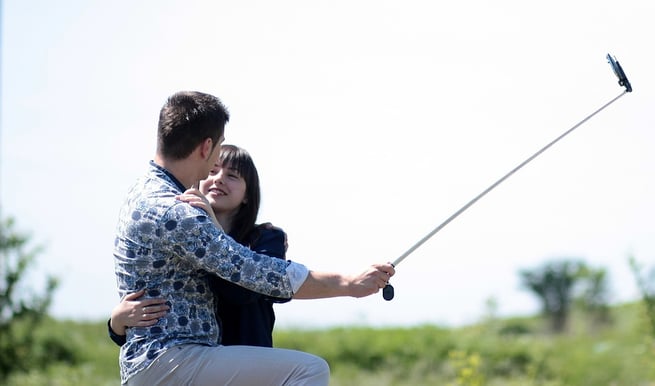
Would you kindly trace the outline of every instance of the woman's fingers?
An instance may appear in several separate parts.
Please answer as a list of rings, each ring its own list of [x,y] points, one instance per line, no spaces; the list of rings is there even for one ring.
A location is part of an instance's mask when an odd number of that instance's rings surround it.
[[[147,305],[143,305],[140,309],[139,313],[138,310],[136,315],[140,322],[144,322],[155,321],[160,318],[166,315],[166,314],[170,308],[168,305],[163,302],[151,302]],[[153,300],[158,300],[156,299],[150,299]]]
[[[142,289],[138,291],[133,293],[128,294],[124,296],[124,300],[135,300],[137,299],[145,293],[145,289]]]
[[[157,323],[158,319],[154,319],[150,320],[140,321],[136,324],[140,327],[148,327],[153,325]]]
[[[195,207],[205,208],[210,206],[209,205],[209,204],[207,200],[206,200],[204,196],[198,196],[190,194],[185,194],[177,196],[178,201],[179,200],[185,202]]]
[[[158,320],[166,315],[168,311],[166,310],[150,313],[145,313],[141,314],[139,319],[135,321],[135,325],[139,326],[144,327],[150,326],[156,324]]]
[[[146,306],[142,309],[144,314],[156,314],[162,312],[168,311],[170,308],[167,304],[162,304],[160,305]]]
[[[160,306],[164,306],[168,307],[166,304],[166,299],[162,298],[154,298],[150,299],[146,299],[139,301],[140,305],[144,308],[149,307]]]

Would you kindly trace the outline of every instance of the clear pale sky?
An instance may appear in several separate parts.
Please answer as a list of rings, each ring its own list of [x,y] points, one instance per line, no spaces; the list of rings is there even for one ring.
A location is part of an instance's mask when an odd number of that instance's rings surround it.
[[[158,112],[168,95],[180,90],[200,90],[220,97],[232,114],[225,140],[250,150],[261,174],[263,199],[259,220],[272,222],[288,231],[290,246],[287,257],[317,269],[357,273],[373,262],[391,261],[489,185],[527,157],[622,92],[604,56],[609,53],[617,57],[635,88],[494,190],[400,264],[395,278],[396,300],[387,303],[379,297],[294,302],[276,307],[279,326],[459,324],[478,320],[485,313],[485,300],[495,298],[501,316],[538,312],[538,302],[520,286],[518,271],[554,258],[574,257],[609,270],[613,302],[635,300],[638,294],[627,261],[631,254],[647,265],[655,262],[655,130],[655,55],[653,49],[655,1],[456,1],[184,1],[6,0],[2,2],[0,169],[1,216],[16,216],[19,227],[45,246],[31,284],[37,288],[44,272],[62,278],[51,310],[56,317],[103,320],[118,300],[113,269],[112,245],[118,209],[127,189],[153,156]]]

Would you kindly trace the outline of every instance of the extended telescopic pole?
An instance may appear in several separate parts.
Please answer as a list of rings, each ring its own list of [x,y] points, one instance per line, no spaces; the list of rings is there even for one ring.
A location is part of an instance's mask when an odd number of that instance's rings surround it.
[[[442,229],[480,199],[512,175],[570,133],[620,98],[627,93],[633,90],[623,70],[617,61],[608,53],[607,58],[615,73],[619,79],[619,84],[626,89],[619,95],[586,117],[578,123],[556,138],[521,163],[490,186],[467,203],[411,247],[396,259],[392,264],[396,266],[418,248]],[[394,288],[388,283],[383,290],[383,296],[385,300],[391,300],[394,296]]]

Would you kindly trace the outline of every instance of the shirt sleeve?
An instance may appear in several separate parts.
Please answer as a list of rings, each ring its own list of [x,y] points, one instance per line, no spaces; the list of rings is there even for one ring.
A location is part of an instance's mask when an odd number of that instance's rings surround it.
[[[163,217],[160,225],[159,240],[165,244],[164,248],[196,267],[204,270],[243,287],[262,294],[282,298],[291,298],[307,277],[309,270],[303,265],[256,253],[248,248],[238,243],[213,224],[204,211],[181,202],[172,206]]]
[[[286,234],[281,228],[260,225],[251,232],[248,239],[243,243],[255,252],[280,259],[285,259],[286,249]],[[209,282],[213,292],[219,296],[221,302],[229,303],[235,305],[242,305],[254,303],[264,298],[273,303],[284,303],[290,301],[292,298],[285,297],[279,298],[260,294],[228,281],[212,275]]]
[[[114,332],[111,327],[110,324],[111,319],[107,321],[108,334],[112,341],[119,346],[123,346],[126,342],[126,335],[119,335]]]
[[[255,252],[282,259],[286,259],[286,249],[285,242],[286,234],[282,229],[275,227],[270,228],[261,228],[259,235],[251,247]],[[307,267],[299,263],[290,262],[290,263],[287,267],[287,273],[290,279],[294,294],[300,288],[306,279],[309,273]]]
[[[295,294],[306,280],[309,274],[308,268],[302,264],[289,261],[289,264],[287,268],[287,273],[292,286],[293,293]]]

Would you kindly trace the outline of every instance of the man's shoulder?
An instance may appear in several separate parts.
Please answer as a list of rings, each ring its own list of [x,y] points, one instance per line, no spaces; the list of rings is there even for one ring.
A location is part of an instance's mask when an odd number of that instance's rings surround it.
[[[144,175],[131,187],[124,205],[124,216],[129,216],[132,220],[171,221],[169,220],[183,221],[188,218],[197,218],[198,221],[205,222],[206,213],[202,210],[177,199],[176,196],[181,193],[174,184],[151,175]]]

